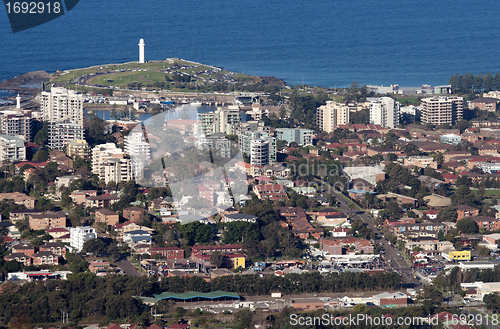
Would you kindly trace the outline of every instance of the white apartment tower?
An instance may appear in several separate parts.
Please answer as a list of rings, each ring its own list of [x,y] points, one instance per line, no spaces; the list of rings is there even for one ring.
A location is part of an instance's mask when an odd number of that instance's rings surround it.
[[[0,135],[0,161],[4,161],[7,160],[12,162],[17,161],[22,161],[26,160],[26,150],[24,142],[22,138],[12,136],[4,135]]]
[[[459,120],[461,120],[463,115],[463,97],[433,97],[429,98],[425,98],[421,100],[421,120],[422,124],[442,125],[443,124],[452,124]]]
[[[41,94],[41,102],[42,116],[44,121],[55,122],[69,122],[78,124],[84,128],[83,94],[78,94],[74,91],[59,87],[53,87],[50,92],[43,91]]]
[[[265,165],[274,164],[276,161],[276,138],[269,135],[269,134],[257,131],[258,132],[245,132],[239,136],[239,143],[241,150],[241,152],[245,154],[250,157],[250,164],[257,166],[261,166]]]
[[[235,134],[237,127],[241,121],[240,111],[238,106],[230,106],[226,108],[219,107],[215,112],[202,113],[198,113],[198,121],[201,125],[203,133],[207,136],[217,133],[231,134]]]
[[[76,123],[66,122],[49,122],[49,148],[54,149],[63,150],[66,144],[71,141],[84,140],[84,127]]]
[[[382,97],[375,100],[370,101],[369,107],[370,113],[370,124],[377,124],[387,128],[395,128],[399,123],[399,103],[393,99],[389,97]]]
[[[0,111],[0,133],[5,135],[22,137],[25,142],[32,142],[32,118],[30,112],[24,113],[20,111]]]
[[[84,243],[90,240],[97,238],[97,234],[95,228],[90,227],[77,226],[79,227],[70,227],[70,246],[73,252],[81,252],[84,246]]]
[[[124,146],[125,153],[130,156],[133,173],[136,180],[141,180],[144,176],[144,169],[147,165],[151,157],[151,153],[150,144],[147,142],[142,129],[138,131],[133,130],[129,135],[125,137]]]
[[[123,181],[128,181],[133,179],[133,176],[131,160],[124,157],[124,152],[113,143],[108,143],[104,144],[98,145],[92,149],[92,172],[98,176],[99,180],[103,180],[107,185],[112,181],[116,183]]]
[[[317,109],[317,113],[316,122],[318,127],[322,130],[329,133],[334,131],[340,125],[347,125],[349,122],[349,108],[347,104],[336,103],[332,101],[327,101],[326,105],[322,105]]]
[[[49,122],[49,147],[55,149],[63,149],[65,144],[70,140],[84,139],[85,115],[83,109],[83,98],[82,94],[78,94],[74,91],[58,87],[53,87],[50,92],[43,91],[41,94],[41,102],[42,116],[43,120]]]

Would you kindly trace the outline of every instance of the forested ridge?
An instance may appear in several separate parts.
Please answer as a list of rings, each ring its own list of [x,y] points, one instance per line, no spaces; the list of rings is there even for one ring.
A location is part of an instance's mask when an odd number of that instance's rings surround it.
[[[397,273],[378,273],[371,276],[366,273],[332,273],[324,275],[317,273],[289,274],[284,277],[251,275],[225,276],[207,282],[199,277],[178,277],[162,278],[160,282],[154,277],[132,277],[120,275],[111,275],[104,277],[97,277],[89,272],[70,275],[67,280],[27,283],[21,286],[7,284],[0,296],[0,314],[6,323],[20,319],[28,323],[49,323],[58,321],[62,311],[69,313],[70,320],[78,320],[90,316],[105,316],[110,320],[137,318],[148,309],[141,301],[132,296],[151,296],[165,291],[179,293],[191,291],[207,292],[219,290],[234,292],[244,295],[268,295],[272,292],[280,292],[287,294],[383,290],[393,290],[399,287],[401,280]]]

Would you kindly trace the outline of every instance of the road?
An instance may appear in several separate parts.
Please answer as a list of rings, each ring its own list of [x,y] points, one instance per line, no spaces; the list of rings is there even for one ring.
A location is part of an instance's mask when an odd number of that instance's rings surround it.
[[[400,254],[400,251],[390,245],[388,241],[384,236],[380,229],[376,227],[372,218],[363,212],[353,215],[351,219],[360,218],[380,239],[376,242],[379,242],[385,252],[384,257],[386,261],[390,260],[390,267],[395,270],[401,273],[407,282],[415,286],[421,285],[421,282],[416,278],[414,276],[412,267],[408,265],[404,259]],[[352,201],[347,197],[342,194],[335,192],[331,192],[332,196],[340,203],[341,210],[348,212],[350,212],[349,205]]]

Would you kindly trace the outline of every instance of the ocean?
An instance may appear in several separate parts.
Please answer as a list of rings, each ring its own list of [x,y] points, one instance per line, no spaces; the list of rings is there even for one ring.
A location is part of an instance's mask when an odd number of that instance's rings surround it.
[[[438,1],[342,0],[263,0],[245,1],[223,0],[202,1],[184,0],[105,0],[81,0],[75,8],[61,17],[43,25],[15,34],[11,32],[5,9],[0,9],[0,74],[0,81],[33,70],[55,71],[111,63],[117,63],[138,60],[138,39],[144,38],[146,45],[146,60],[156,60],[174,57],[191,60],[249,74],[278,77],[293,85],[302,84],[331,87],[346,87],[355,79],[359,84],[398,84],[402,86],[434,85],[447,84],[450,76],[456,73],[499,71],[498,60],[500,56],[500,25],[497,18],[500,11],[500,1],[496,0],[442,0]]]

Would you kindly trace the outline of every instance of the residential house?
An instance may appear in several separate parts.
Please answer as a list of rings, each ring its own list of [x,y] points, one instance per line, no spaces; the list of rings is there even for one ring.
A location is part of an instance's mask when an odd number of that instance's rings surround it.
[[[152,240],[151,237],[151,233],[146,231],[140,230],[136,230],[132,231],[124,232],[123,237],[123,241],[131,246],[132,246],[139,244],[151,244]]]
[[[50,251],[39,251],[33,255],[33,265],[58,265],[59,263],[59,256]]]
[[[66,213],[61,211],[57,212],[48,211],[41,214],[29,214],[29,225],[30,229],[35,230],[43,230],[57,228],[61,228],[66,227],[67,223],[66,222]]]
[[[58,256],[59,257],[66,258],[66,256],[67,248],[63,245],[59,243],[55,242],[53,243],[47,243],[41,246],[40,246],[39,250],[41,251],[45,251],[50,252]]]
[[[253,187],[253,191],[260,200],[267,199],[274,201],[288,200],[288,196],[286,192],[285,187],[281,184],[269,184],[265,185],[256,185]]]
[[[84,204],[88,196],[97,196],[97,191],[95,190],[76,190],[72,192],[70,196],[75,203],[78,204]]]
[[[7,200],[12,200],[15,204],[22,205],[29,209],[34,209],[35,207],[36,198],[28,196],[22,193],[18,192],[14,192],[10,193],[0,193],[0,201]]]
[[[100,208],[109,207],[113,204],[119,200],[119,197],[115,195],[107,194],[102,194],[104,195],[96,196],[86,196],[85,201],[85,206],[88,208]]]
[[[16,261],[26,266],[32,265],[33,260],[32,257],[29,256],[23,253],[13,253],[4,257],[5,261]]]
[[[35,248],[29,242],[21,240],[22,241],[14,241],[11,245],[11,250],[13,254],[16,253],[21,253],[26,255],[30,257],[32,257],[35,252]]]
[[[145,215],[144,213],[145,213],[144,209],[134,206],[123,209],[123,217],[128,220],[132,222],[137,223],[143,220]]]
[[[458,221],[465,218],[470,217],[474,217],[479,215],[479,209],[475,208],[465,205],[461,205],[456,208],[457,214],[457,218],[456,220]]]
[[[403,195],[390,192],[386,194],[377,195],[377,196],[381,201],[385,202],[390,200],[394,200],[398,205],[410,204],[412,207],[416,207],[418,203],[418,200],[404,195]]]
[[[167,259],[181,259],[185,257],[185,250],[181,248],[175,247],[151,247],[149,250],[150,255],[153,257],[156,255],[159,255]]]
[[[430,167],[434,169],[437,169],[438,164],[437,163],[432,157],[428,156],[410,156],[404,159],[404,165],[407,166],[422,168]]]
[[[118,213],[115,212],[108,209],[103,208],[101,209],[97,209],[95,212],[95,220],[97,223],[102,222],[100,223],[105,223],[110,226],[114,225],[119,223],[119,217]]]
[[[478,224],[479,228],[482,228],[488,231],[499,230],[500,228],[500,221],[493,217],[487,216],[477,216],[473,217],[468,218],[474,221]]]
[[[316,221],[322,226],[338,227],[347,224],[349,221],[348,216],[339,212],[335,212],[337,213],[321,216],[317,216]]]
[[[44,212],[43,211],[35,209],[21,209],[17,210],[14,210],[10,212],[9,213],[9,219],[14,225],[17,221],[21,220],[28,220],[28,216],[32,214],[41,214]]]
[[[52,228],[45,231],[55,239],[61,238],[61,237],[70,233],[66,228]]]

